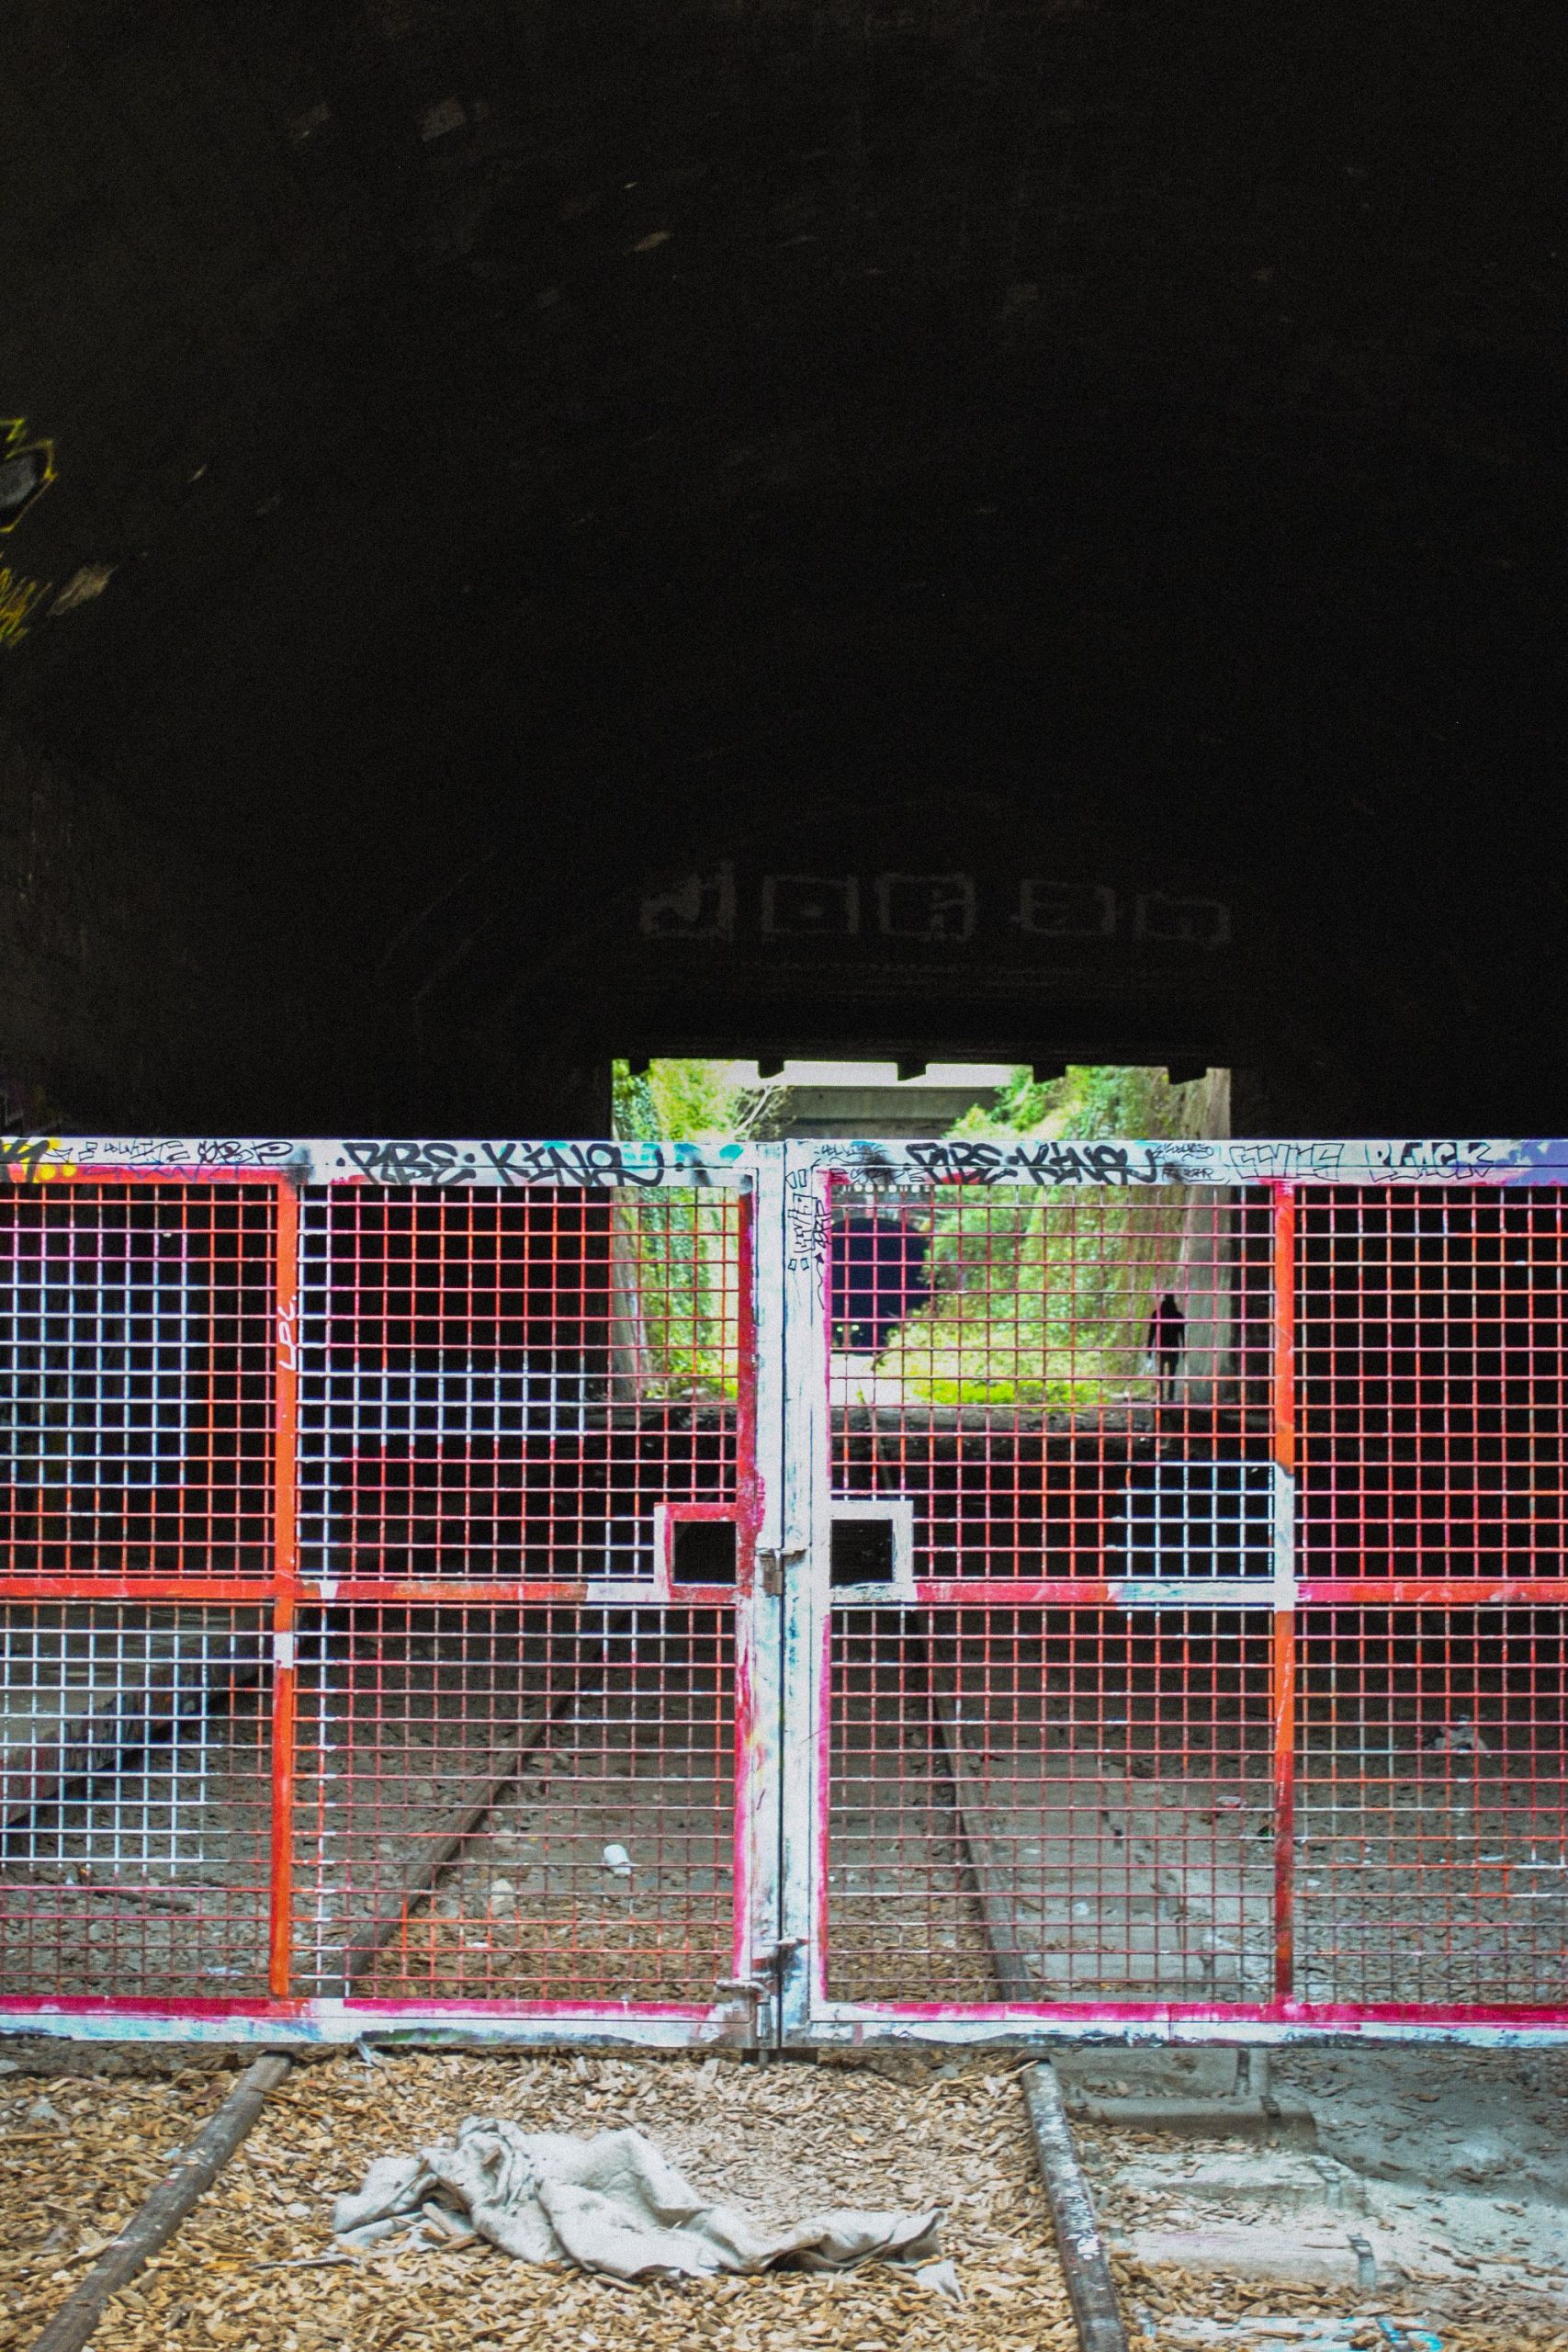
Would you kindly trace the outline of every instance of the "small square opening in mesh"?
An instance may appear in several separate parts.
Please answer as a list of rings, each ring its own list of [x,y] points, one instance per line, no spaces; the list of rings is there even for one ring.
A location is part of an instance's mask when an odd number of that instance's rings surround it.
[[[830,1583],[836,1587],[893,1582],[895,1570],[895,1532],[892,1519],[852,1518],[833,1521],[830,1537]]]
[[[737,1528],[731,1521],[676,1521],[671,1534],[671,1577],[675,1583],[693,1584],[734,1585],[737,1572]]]

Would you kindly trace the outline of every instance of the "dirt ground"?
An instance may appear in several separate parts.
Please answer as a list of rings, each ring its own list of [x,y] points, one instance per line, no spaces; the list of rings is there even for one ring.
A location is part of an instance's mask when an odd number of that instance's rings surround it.
[[[1151,2321],[1156,2343],[1232,2342],[1262,2349],[1293,2340],[1264,2330],[1262,2317],[1342,2323],[1340,2333],[1295,2342],[1355,2343],[1354,2320],[1384,2312],[1399,2324],[1433,2330],[1444,2348],[1568,2344],[1568,2052],[1344,2048],[1291,2051],[1273,2057],[1268,2085],[1285,2102],[1310,2106],[1318,2134],[1312,2149],[1267,2149],[1235,2139],[1158,2137],[1075,2120],[1075,2135],[1110,2247],[1131,2330]],[[1070,2112],[1083,2093],[1223,2095],[1234,2089],[1235,2057],[1225,2052],[1084,2052],[1057,2060]],[[1374,2262],[1376,2290],[1359,2290],[1356,2240]],[[1208,2337],[1189,2331],[1193,2322],[1228,2323],[1243,2333]]]

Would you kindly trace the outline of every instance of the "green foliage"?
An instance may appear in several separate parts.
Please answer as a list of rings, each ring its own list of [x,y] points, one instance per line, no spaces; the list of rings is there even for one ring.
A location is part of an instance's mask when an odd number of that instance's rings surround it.
[[[671,1058],[653,1060],[645,1071],[634,1076],[625,1059],[613,1062],[613,1125],[617,1138],[640,1141],[720,1141],[740,1139],[753,1133],[765,1093],[733,1084],[727,1075],[727,1064],[713,1060]]]
[[[1108,1195],[1096,1190],[987,1187],[985,1192],[941,1191],[933,1201],[928,1261],[931,1295],[891,1337],[875,1370],[898,1381],[906,1395],[942,1405],[975,1404],[1073,1410],[1109,1401],[1145,1401],[1151,1392],[1145,1346],[1155,1297],[1173,1283],[1181,1243],[1184,1193],[1175,1186]]]
[[[932,1295],[890,1338],[875,1369],[927,1402],[1071,1410],[1111,1400],[1147,1401],[1153,1391],[1145,1342],[1154,1300],[1178,1283],[1188,1194],[1179,1186],[1123,1193],[993,1187],[979,1194],[939,1189],[933,1196],[928,1271]],[[734,1235],[725,1197],[673,1189],[618,1204],[616,1258],[621,1270],[616,1346],[621,1378],[640,1396],[735,1396]],[[1015,1070],[989,1109],[969,1113],[952,1133],[995,1141],[1164,1136],[1202,1132],[1209,1101],[1203,1082],[1173,1086],[1158,1068],[1081,1066],[1038,1085],[1026,1067]],[[765,1125],[769,1091],[734,1087],[720,1062],[663,1059],[635,1078],[625,1061],[614,1065],[615,1134],[628,1140],[733,1141]]]
[[[1172,1185],[1118,1193],[1068,1187],[1042,1191],[993,1187],[978,1197],[940,1191],[934,1198],[928,1269],[932,1295],[892,1337],[876,1367],[916,1397],[939,1405],[979,1404],[1068,1410],[1110,1401],[1147,1402],[1154,1392],[1145,1342],[1156,1297],[1178,1282],[1188,1193]],[[1057,1080],[1035,1083],[1027,1067],[1015,1070],[989,1110],[971,1112],[952,1132],[987,1140],[1140,1138],[1200,1132],[1205,1105],[1203,1081],[1173,1086],[1159,1068],[1072,1067]]]
[[[618,1197],[614,1210],[614,1350],[617,1386],[636,1399],[734,1398],[738,1392],[739,1198],[729,1192],[671,1188]]]
[[[1015,1069],[990,1109],[969,1112],[952,1132],[967,1136],[1051,1139],[1146,1138],[1193,1135],[1203,1131],[1205,1081],[1172,1085],[1159,1067],[1073,1066],[1058,1080],[1035,1083],[1027,1066]]]
[[[737,1395],[735,1197],[672,1188],[622,1199],[615,1211],[617,1378],[629,1393],[642,1398],[728,1398]],[[759,1093],[732,1084],[721,1061],[666,1058],[655,1061],[635,1077],[625,1059],[613,1064],[614,1129],[617,1138],[637,1141],[730,1141],[750,1134],[758,1114]]]

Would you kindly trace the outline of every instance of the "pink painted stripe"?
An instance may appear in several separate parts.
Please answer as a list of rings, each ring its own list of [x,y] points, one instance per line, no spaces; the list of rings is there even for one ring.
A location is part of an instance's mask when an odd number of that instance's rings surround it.
[[[958,2003],[856,2004],[852,2015],[860,2022],[909,2022],[1017,2021],[1044,2025],[1202,2023],[1337,2029],[1369,2024],[1435,2025],[1456,2028],[1568,2027],[1568,2006],[1319,2003],[1292,1999],[1269,2004],[1132,2003],[1095,2002],[1046,2004]]]

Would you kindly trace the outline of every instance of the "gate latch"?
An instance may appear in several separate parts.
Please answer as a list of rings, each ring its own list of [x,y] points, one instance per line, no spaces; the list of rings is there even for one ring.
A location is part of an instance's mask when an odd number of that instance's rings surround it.
[[[780,1940],[758,1956],[756,1973],[747,1979],[718,1979],[714,1988],[717,1995],[758,2005],[778,1995],[785,1970],[795,1952],[805,1946],[806,1938],[788,1938]]]
[[[756,1555],[761,1589],[765,1598],[779,1598],[783,1593],[784,1569],[807,1558],[806,1546],[793,1546],[777,1549],[760,1547]]]

